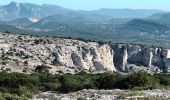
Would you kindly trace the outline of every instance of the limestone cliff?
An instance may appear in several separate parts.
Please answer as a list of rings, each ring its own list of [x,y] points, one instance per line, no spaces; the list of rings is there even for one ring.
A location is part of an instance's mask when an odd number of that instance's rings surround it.
[[[170,53],[168,49],[162,48],[152,47],[139,45],[135,45],[119,44],[112,44],[110,45],[113,50],[115,55],[114,56],[114,64],[118,70],[127,72],[132,71],[137,71],[142,70],[152,72],[169,71],[167,70],[169,65],[170,64],[168,64],[170,60],[169,59],[169,53]]]
[[[1,70],[10,70],[16,72],[26,72],[30,73],[35,71],[37,65],[45,65],[50,66],[48,70],[52,73],[58,73],[62,71],[64,73],[74,73],[83,70],[94,73],[99,72],[112,72],[116,71],[131,72],[143,70],[150,72],[168,71],[168,66],[170,66],[170,53],[168,49],[152,47],[143,46],[139,45],[115,44],[111,43],[106,43],[100,44],[102,43],[84,41],[69,39],[58,38],[46,37],[37,37],[25,35],[18,35],[14,34],[0,33],[0,56],[1,54],[0,61],[0,66]]]

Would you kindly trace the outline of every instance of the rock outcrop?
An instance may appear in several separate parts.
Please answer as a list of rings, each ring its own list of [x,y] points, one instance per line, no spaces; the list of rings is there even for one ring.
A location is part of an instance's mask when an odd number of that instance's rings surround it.
[[[111,44],[111,48],[113,49],[115,55],[114,56],[114,63],[117,69],[123,71],[127,72],[132,71],[137,71],[142,70],[147,71],[145,70],[152,72],[167,71],[169,64],[168,65],[169,59],[169,53],[170,53],[168,49],[162,48],[153,47],[138,45],[119,44]]]
[[[169,71],[170,61],[170,52],[168,49],[162,48],[153,47],[138,45],[119,44],[107,43],[103,43],[103,44],[95,42],[84,41],[69,39],[58,38],[48,37],[38,37],[26,35],[20,35],[4,33],[0,33],[0,66],[1,70],[10,70],[16,72],[26,72],[31,73],[35,71],[36,66],[41,65],[47,65],[49,69],[48,70],[52,73],[74,73],[80,71],[85,70],[92,73],[105,72],[112,72],[119,71],[128,72],[132,72],[144,70],[152,73],[156,72],[165,71]]]

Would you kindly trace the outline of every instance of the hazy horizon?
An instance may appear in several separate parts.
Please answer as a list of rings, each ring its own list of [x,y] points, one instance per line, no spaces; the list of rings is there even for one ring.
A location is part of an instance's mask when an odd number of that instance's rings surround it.
[[[170,11],[170,10],[169,6],[170,2],[169,0],[164,0],[164,2],[162,2],[163,0],[131,0],[126,0],[128,1],[122,0],[107,0],[103,1],[95,0],[91,1],[83,0],[55,0],[48,2],[50,1],[44,0],[31,0],[33,1],[25,0],[0,0],[0,5],[6,5],[13,1],[15,2],[22,3],[32,3],[40,5],[45,4],[49,4],[56,5],[67,8],[75,10],[95,10],[104,8],[119,9],[155,9],[159,10]]]

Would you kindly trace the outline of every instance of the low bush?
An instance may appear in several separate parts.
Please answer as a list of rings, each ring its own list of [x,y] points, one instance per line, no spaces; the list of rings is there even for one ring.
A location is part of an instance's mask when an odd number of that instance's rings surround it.
[[[76,74],[74,75],[70,74],[60,75],[53,75],[45,71],[41,71],[37,73],[31,74],[11,73],[7,73],[7,71],[2,71],[4,72],[0,72],[0,92],[1,98],[8,98],[8,100],[12,100],[20,97],[20,99],[25,100],[25,98],[31,98],[33,95],[42,91],[53,91],[60,92],[64,93],[73,92],[83,89],[131,89],[135,90],[136,89],[147,89],[162,88],[166,88],[170,87],[170,75],[165,74],[161,74],[151,75],[145,72],[134,73],[129,75],[111,74],[106,73],[100,74],[88,74],[84,71]]]
[[[140,72],[138,73],[134,73],[130,75],[126,76],[123,78],[122,78],[118,81],[117,82],[117,87],[121,89],[132,89],[136,87],[143,87],[144,89],[148,89],[153,88],[154,84],[156,84],[156,80],[155,82],[156,79],[151,75],[145,72]]]

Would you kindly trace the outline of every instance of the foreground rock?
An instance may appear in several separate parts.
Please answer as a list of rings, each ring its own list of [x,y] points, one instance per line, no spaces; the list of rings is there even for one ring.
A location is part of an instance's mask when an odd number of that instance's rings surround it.
[[[63,94],[47,92],[42,93],[36,96],[32,99],[29,100],[118,100],[123,99],[130,100],[128,99],[133,100],[139,99],[146,100],[169,100],[170,98],[170,91],[168,90],[148,90],[140,91],[120,90],[84,90],[80,91],[67,94]]]
[[[67,94],[61,94],[46,92],[41,94],[34,97],[35,98],[30,100],[115,100],[119,97],[117,96],[123,91],[119,90],[83,90],[81,91],[76,92]]]
[[[4,33],[0,33],[0,69],[9,71],[18,72],[30,73],[34,72],[38,65],[47,65],[50,72],[54,74],[57,73],[75,73],[79,71],[85,70],[90,73],[107,72],[123,71],[124,72],[134,72],[144,70],[153,73],[163,71],[169,71],[170,61],[170,53],[168,49],[153,47],[144,46],[138,45],[116,44],[108,43],[100,43],[87,41],[83,41],[70,39],[57,38],[47,37],[37,37],[26,35],[20,35]]]

